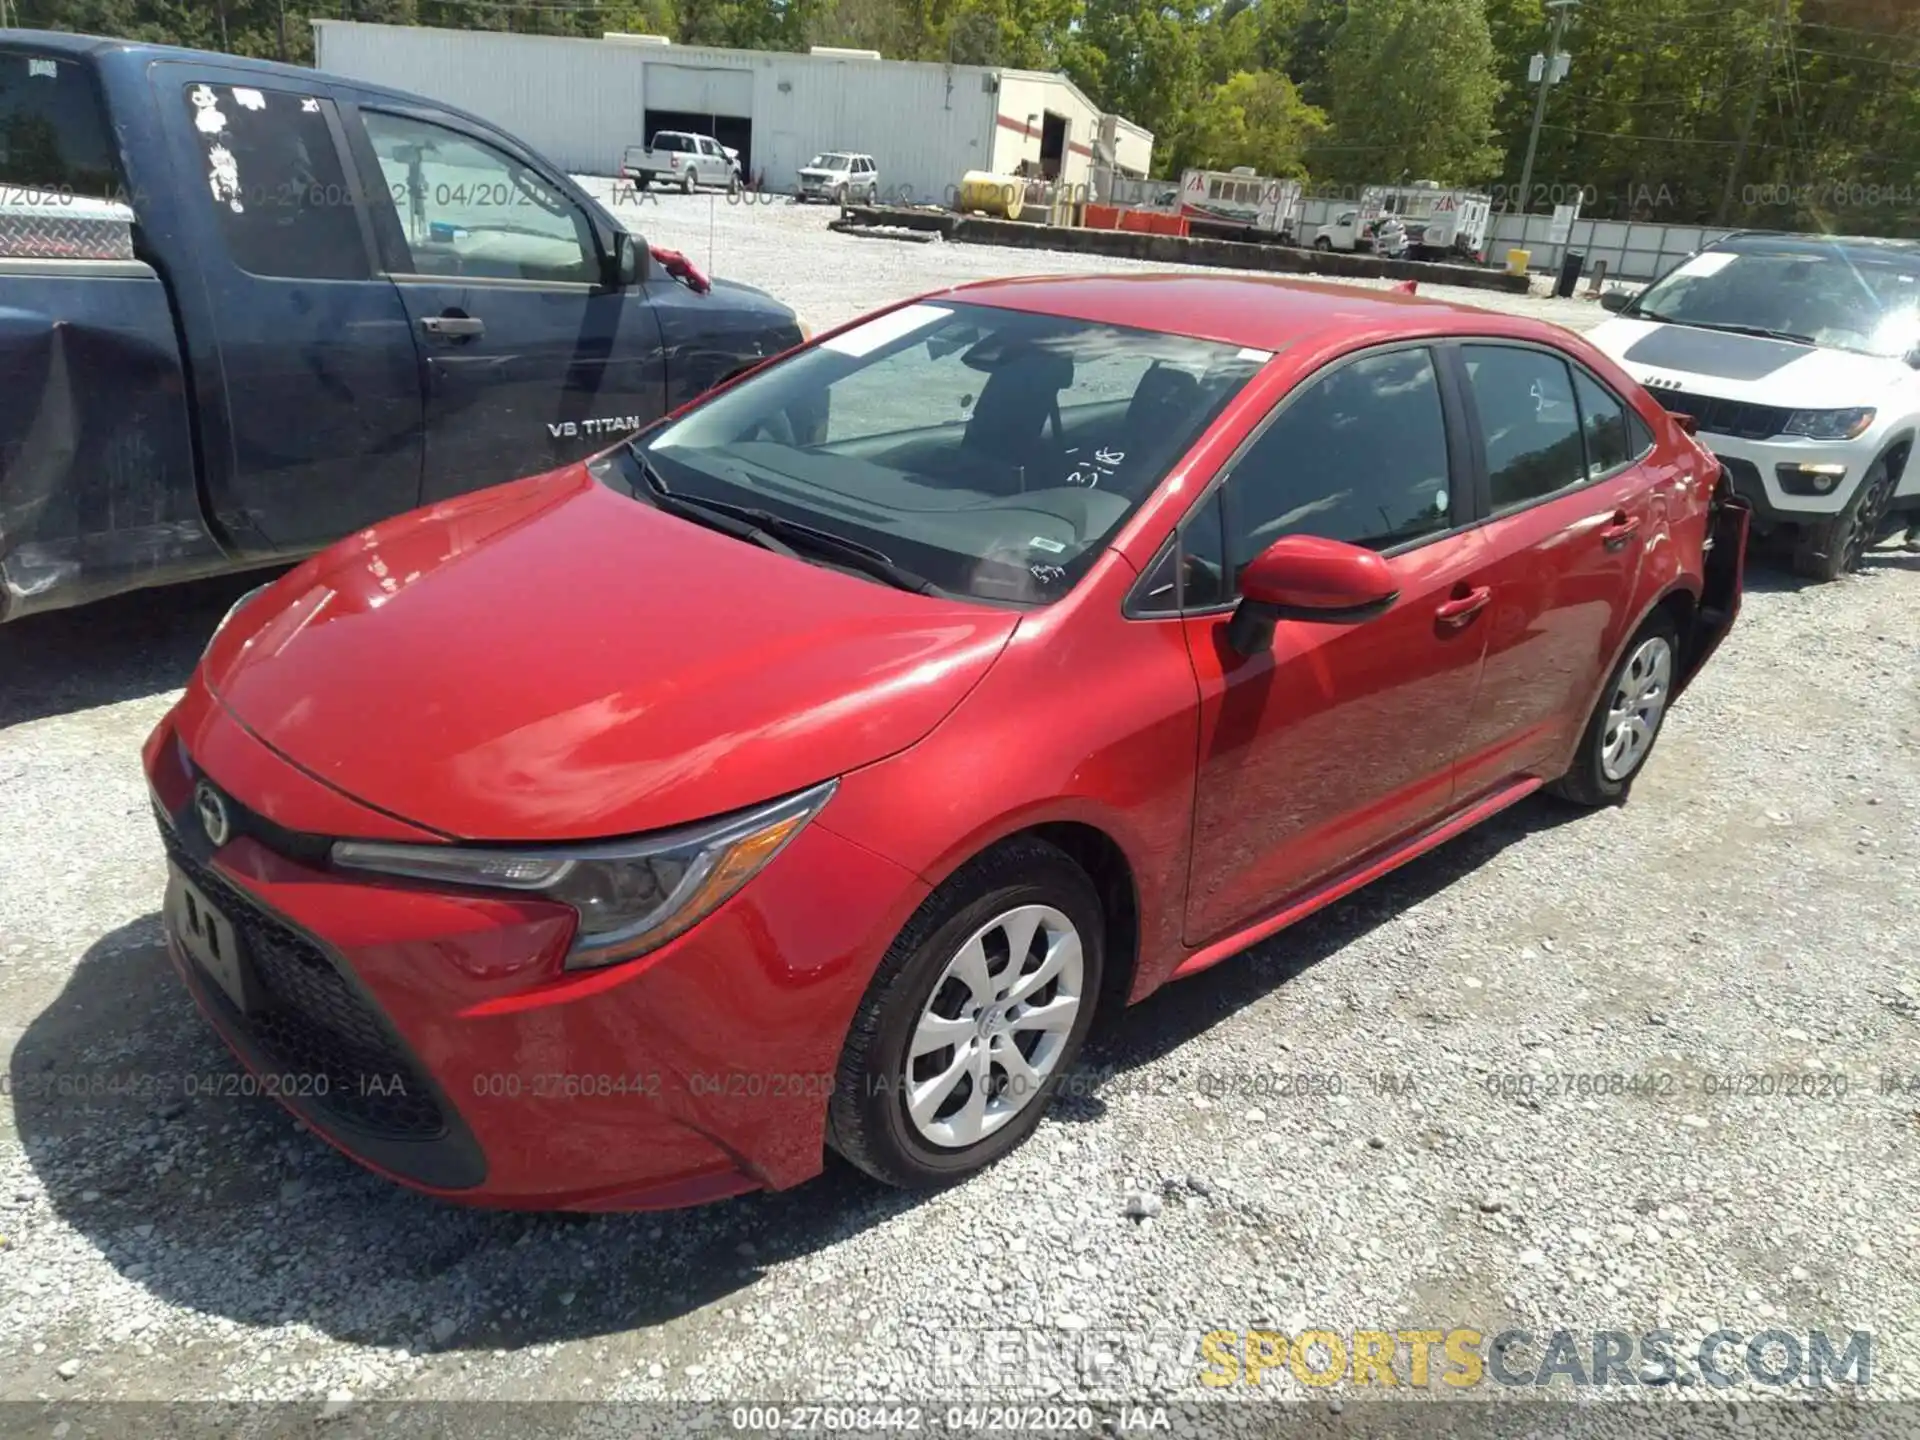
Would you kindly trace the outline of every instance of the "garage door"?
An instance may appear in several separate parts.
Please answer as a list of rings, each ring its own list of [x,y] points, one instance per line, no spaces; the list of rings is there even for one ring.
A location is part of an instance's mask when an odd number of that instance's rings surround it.
[[[676,111],[716,116],[752,117],[753,74],[747,70],[694,67],[653,63],[645,68],[645,104],[647,109],[657,111]]]

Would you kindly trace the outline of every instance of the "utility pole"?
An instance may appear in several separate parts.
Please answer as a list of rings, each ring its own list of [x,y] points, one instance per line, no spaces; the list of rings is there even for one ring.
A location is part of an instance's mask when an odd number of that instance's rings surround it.
[[[1554,16],[1549,47],[1544,61],[1534,115],[1521,180],[1519,213],[1526,215],[1530,205],[1531,184],[1540,133],[1543,125],[1549,90],[1555,79],[1555,70],[1566,25],[1572,9],[1580,0],[1547,0],[1547,8],[1553,10]]]
[[[1791,0],[1781,0],[1770,29],[1758,80],[1755,84],[1730,169],[1723,198],[1716,222],[1723,227],[1727,222],[1735,196],[1738,179],[1743,167],[1762,94],[1769,84],[1774,53],[1789,12]]]
[[[221,46],[222,50],[230,53],[231,49],[228,33],[226,6],[225,0],[219,0],[217,5],[221,39]]]

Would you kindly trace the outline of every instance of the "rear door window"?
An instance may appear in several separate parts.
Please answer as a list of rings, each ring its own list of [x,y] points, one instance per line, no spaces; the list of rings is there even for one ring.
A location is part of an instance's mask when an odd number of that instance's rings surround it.
[[[308,279],[365,279],[372,275],[366,237],[329,119],[333,112],[332,100],[310,94],[264,87],[194,82],[183,87],[182,100],[205,169],[190,181],[213,208],[220,233],[235,264],[255,276]]]
[[[1496,514],[1520,507],[1584,482],[1587,477],[1581,424],[1566,363],[1555,354],[1521,347],[1468,345],[1461,352],[1484,435],[1492,505]]]
[[[103,102],[92,73],[72,60],[34,54],[31,50],[0,48],[0,188],[48,191],[60,196],[128,200],[120,183],[119,168]],[[18,199],[0,190],[0,199]]]

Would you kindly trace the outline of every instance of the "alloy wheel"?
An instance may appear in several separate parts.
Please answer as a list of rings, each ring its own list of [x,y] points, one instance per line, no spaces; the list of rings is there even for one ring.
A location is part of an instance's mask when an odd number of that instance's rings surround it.
[[[1617,677],[1606,723],[1601,732],[1601,769],[1607,780],[1617,782],[1630,778],[1644,760],[1655,739],[1671,695],[1674,649],[1666,635],[1649,636],[1634,650]]]
[[[904,1062],[906,1116],[923,1140],[946,1149],[965,1148],[996,1132],[1035,1101],[1064,1052],[1084,997],[1084,956],[1081,936],[1065,914],[1049,905],[1023,905],[991,919],[958,948],[937,979],[910,1038]]]
[[[1890,470],[1882,465],[1869,479],[1868,488],[1862,496],[1845,543],[1844,570],[1855,571],[1862,562],[1868,549],[1874,544],[1887,509],[1893,487],[1893,478]]]

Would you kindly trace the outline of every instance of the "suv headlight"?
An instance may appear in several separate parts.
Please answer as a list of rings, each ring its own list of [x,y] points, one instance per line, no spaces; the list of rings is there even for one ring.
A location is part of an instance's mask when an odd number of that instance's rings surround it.
[[[565,965],[571,969],[597,967],[632,959],[664,945],[713,912],[770,862],[832,796],[839,781],[831,780],[788,798],[713,821],[630,840],[547,847],[508,849],[339,841],[330,853],[337,866],[460,886],[530,893],[571,906],[580,919]]]
[[[1873,408],[1861,407],[1844,409],[1795,411],[1790,417],[1784,429],[1785,434],[1820,440],[1851,440],[1863,434],[1872,426],[1877,413]]]

